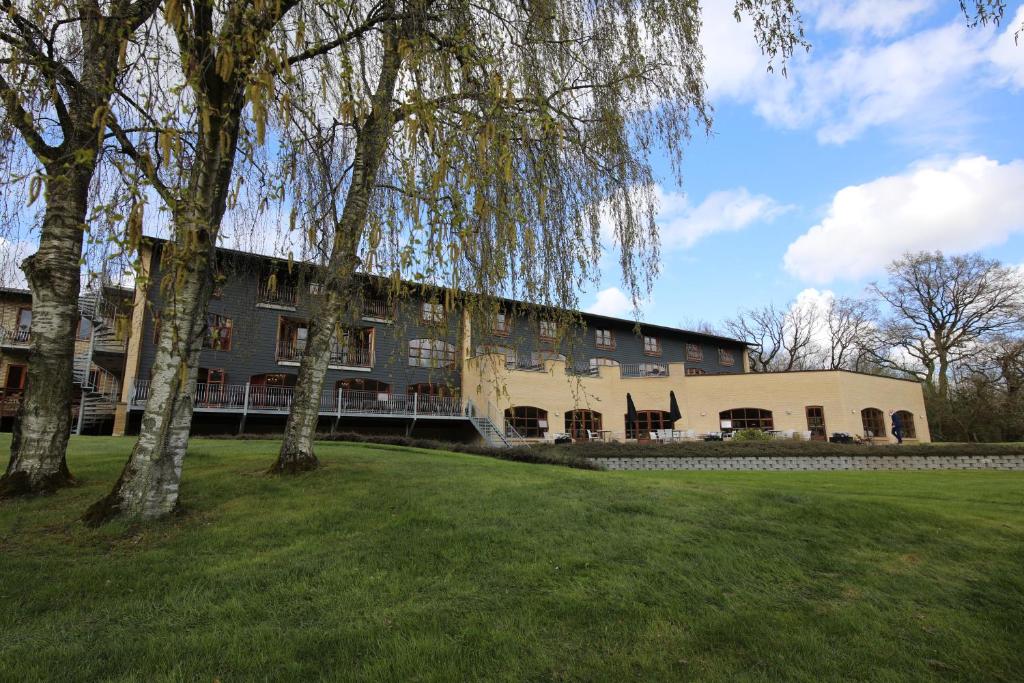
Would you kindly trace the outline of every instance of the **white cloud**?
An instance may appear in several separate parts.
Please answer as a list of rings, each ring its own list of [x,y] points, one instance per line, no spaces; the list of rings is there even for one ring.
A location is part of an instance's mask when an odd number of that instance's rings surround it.
[[[633,318],[635,314],[633,303],[630,296],[617,287],[609,287],[597,292],[594,303],[585,309],[586,312],[599,315],[622,318]],[[650,302],[642,300],[639,304],[642,311]]]
[[[846,187],[836,193],[824,219],[790,244],[784,258],[785,270],[801,280],[825,284],[839,278],[858,279],[879,273],[889,262],[907,252],[936,249],[956,253],[971,251],[1004,242],[1012,233],[1024,231],[1024,160],[1003,164],[982,156],[920,163],[898,175],[883,177],[864,184]]]
[[[744,187],[710,193],[699,205],[692,205],[687,195],[677,192],[666,192],[659,186],[656,191],[660,205],[657,222],[658,222],[663,249],[688,249],[705,237],[716,233],[740,231],[757,222],[773,220],[789,209],[770,197],[752,194]]]
[[[1024,87],[1024,46],[1014,46],[1013,34],[1024,19],[1024,6],[1001,34],[990,26],[968,28],[960,15],[948,24],[905,34],[915,19],[937,4],[934,0],[908,0],[896,4],[886,0],[819,0],[810,4],[808,22],[820,29],[839,31],[840,43],[836,48],[812,35],[815,46],[809,54],[799,50],[788,63],[788,77],[766,73],[767,62],[753,38],[749,19],[737,24],[731,14],[732,3],[709,3],[703,14],[702,44],[706,55],[705,74],[712,100],[747,103],[770,124],[790,129],[812,128],[822,144],[843,144],[878,126],[898,126],[903,139],[952,139],[973,116],[968,99],[985,87]]]
[[[1002,82],[1007,83],[1018,89],[1024,88],[1024,40],[1018,45],[1017,33],[1024,24],[1024,4],[1017,11],[1013,20],[1005,23],[1007,27],[998,38],[989,53],[989,57],[999,69]]]
[[[935,5],[935,0],[903,0],[896,2],[889,0],[819,0],[809,4],[806,8],[816,13],[816,26],[820,29],[844,32],[869,33],[878,36],[890,36],[902,32],[913,18],[932,9]]]

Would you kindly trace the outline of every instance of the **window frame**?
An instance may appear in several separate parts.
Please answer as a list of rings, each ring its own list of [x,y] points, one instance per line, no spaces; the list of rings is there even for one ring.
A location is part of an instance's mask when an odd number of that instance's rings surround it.
[[[545,319],[538,320],[538,336],[541,341],[552,342],[558,339],[558,325],[556,321]]]
[[[92,320],[84,316],[80,316],[78,322],[76,329],[75,340],[78,341],[88,341],[94,325]],[[88,332],[83,335],[83,323],[88,324]]]
[[[496,312],[492,321],[491,332],[492,335],[506,337],[510,335],[510,316],[505,310]]]
[[[771,431],[775,430],[773,410],[751,407],[737,407],[719,412],[719,425],[722,432],[732,432],[751,429],[756,429],[760,431]],[[730,420],[731,427],[726,428],[720,427],[723,420]],[[756,412],[756,415],[749,415],[750,412]],[[735,413],[742,413],[740,416]]]
[[[861,410],[861,424],[864,438],[883,438],[888,437],[888,432],[886,428],[886,417],[884,412],[880,409],[869,406]],[[871,427],[878,426],[880,430],[869,429],[869,420],[874,423]],[[868,432],[872,433],[870,437],[868,436]]]
[[[604,350],[615,350],[616,346],[616,342],[614,332],[611,328],[595,328],[595,344],[596,348]],[[603,332],[607,337],[607,342],[603,342],[601,339]]]
[[[733,350],[719,347],[718,351],[719,361],[719,365],[725,367],[732,367],[736,365],[735,353]]]
[[[687,362],[703,362],[704,358],[703,350],[703,346],[697,343],[687,342],[685,348],[685,356]]]
[[[809,405],[805,407],[805,415],[807,428],[811,435],[811,440],[827,440],[827,424],[824,407],[820,405]],[[812,411],[816,411],[817,415],[812,415]],[[812,423],[813,418],[816,422]]]
[[[583,439],[585,440],[589,438],[588,431],[599,432],[603,430],[603,417],[600,412],[589,409],[574,409],[564,412],[565,432],[570,434],[573,439]]]
[[[203,350],[209,350],[229,352],[232,348],[233,334],[233,322],[232,318],[218,313],[208,312],[206,318],[206,329],[203,340]],[[212,334],[214,329],[221,330],[227,329],[226,337],[218,337],[216,344]],[[212,320],[219,320],[222,322],[218,325],[212,324]]]
[[[420,307],[420,320],[423,325],[443,325],[446,320],[446,312],[442,303],[429,301],[422,301]]]
[[[674,429],[674,421],[671,420],[669,411],[659,410],[637,410],[637,418],[636,425],[631,424],[628,418],[628,414],[624,415],[625,431],[625,438],[629,439],[631,438],[635,439],[642,438],[637,434],[645,434],[644,438],[650,438],[651,432],[664,429]]]
[[[653,335],[642,334],[643,352],[644,356],[660,357],[662,354],[662,347],[661,338]],[[650,348],[649,341],[653,341],[654,349]]]
[[[416,367],[430,369],[449,369],[454,367],[456,363],[456,349],[454,345],[442,339],[426,338],[418,338],[408,340],[407,351],[407,362],[409,367]],[[440,354],[444,362],[434,362],[440,359],[436,354]],[[430,346],[424,346],[422,342],[428,342]],[[428,350],[429,354],[423,354],[424,350]],[[424,360],[430,361],[424,364]],[[417,353],[413,354],[415,349]]]
[[[513,427],[519,435],[525,438],[543,438],[545,431],[550,431],[550,424],[547,410],[534,406],[512,406],[504,411],[505,424]],[[515,411],[531,411],[517,415]]]

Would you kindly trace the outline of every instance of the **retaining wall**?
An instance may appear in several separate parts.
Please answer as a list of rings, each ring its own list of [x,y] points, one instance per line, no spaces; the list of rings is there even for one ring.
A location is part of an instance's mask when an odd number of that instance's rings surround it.
[[[829,456],[809,457],[805,456],[685,457],[591,458],[587,460],[610,470],[627,470],[754,471],[863,471],[886,470],[991,470],[1024,471],[1024,453],[990,456]]]

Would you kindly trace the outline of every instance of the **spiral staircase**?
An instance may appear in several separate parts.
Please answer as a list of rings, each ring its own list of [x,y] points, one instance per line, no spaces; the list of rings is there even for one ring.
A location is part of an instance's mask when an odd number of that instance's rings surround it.
[[[106,306],[101,286],[82,289],[78,306],[81,317],[90,321],[90,333],[87,345],[83,345],[81,339],[76,345],[73,369],[73,382],[80,392],[75,433],[80,434],[93,431],[104,422],[113,419],[119,395],[120,383],[115,375],[93,362],[96,351],[113,350],[123,350],[124,342],[117,337],[116,318]],[[85,346],[80,351],[78,346]]]

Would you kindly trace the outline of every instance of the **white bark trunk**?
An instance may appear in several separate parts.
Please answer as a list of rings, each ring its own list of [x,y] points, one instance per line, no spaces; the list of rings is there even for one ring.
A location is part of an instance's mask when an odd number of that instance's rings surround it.
[[[153,519],[169,514],[177,505],[183,463],[188,443],[199,354],[202,347],[206,307],[212,287],[210,263],[213,250],[205,249],[184,264],[175,264],[182,276],[176,289],[168,295],[161,312],[161,329],[152,374],[151,391],[142,420],[139,438],[117,484],[109,495],[91,507],[84,517],[88,523],[99,524],[118,516],[133,519]]]
[[[31,344],[26,387],[13,432],[10,462],[0,482],[0,497],[46,493],[74,483],[66,463],[66,450],[71,427],[74,333],[78,320],[79,270],[87,206],[86,201],[91,169],[48,178],[47,203],[38,251],[24,262],[23,267],[32,291],[32,311]]]

